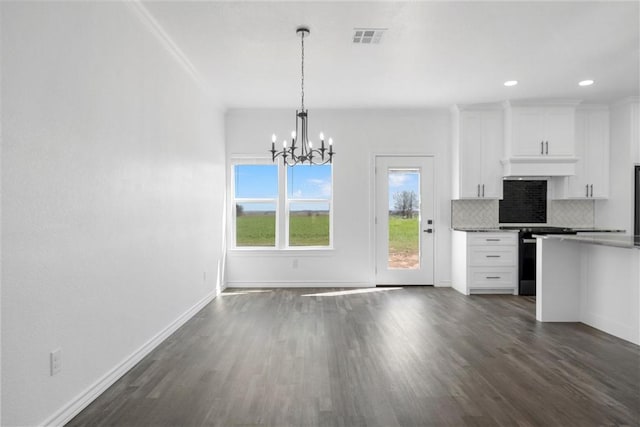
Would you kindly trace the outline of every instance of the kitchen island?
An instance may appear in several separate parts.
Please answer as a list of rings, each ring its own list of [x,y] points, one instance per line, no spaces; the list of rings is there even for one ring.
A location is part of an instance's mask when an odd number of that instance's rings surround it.
[[[640,345],[640,236],[597,233],[593,234],[561,235],[537,235],[536,292],[536,320],[544,322],[581,322],[620,338]]]

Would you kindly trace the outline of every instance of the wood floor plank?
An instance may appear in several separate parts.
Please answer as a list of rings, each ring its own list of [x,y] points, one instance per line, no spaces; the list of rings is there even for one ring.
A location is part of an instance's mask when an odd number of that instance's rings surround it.
[[[326,296],[336,289],[229,289],[197,314],[68,424],[72,426],[494,426],[561,426],[640,425],[640,347],[578,323],[536,323],[534,298],[510,296],[464,296],[448,288],[409,287],[399,290]]]

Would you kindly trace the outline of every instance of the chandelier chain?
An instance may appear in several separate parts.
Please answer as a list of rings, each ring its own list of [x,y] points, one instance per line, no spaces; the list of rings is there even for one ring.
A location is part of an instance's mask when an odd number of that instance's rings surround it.
[[[301,38],[301,91],[301,110],[304,111],[304,33],[303,31]]]

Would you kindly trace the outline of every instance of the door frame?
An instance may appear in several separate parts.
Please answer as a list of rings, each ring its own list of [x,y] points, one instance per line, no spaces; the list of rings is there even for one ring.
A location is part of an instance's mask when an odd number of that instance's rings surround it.
[[[370,164],[370,216],[369,220],[370,226],[370,244],[371,282],[374,286],[378,286],[376,282],[377,276],[376,270],[377,266],[376,253],[378,241],[378,237],[376,231],[376,209],[378,200],[376,184],[376,163],[378,157],[429,157],[433,159],[433,185],[434,189],[433,194],[433,227],[434,233],[433,238],[434,252],[433,276],[433,287],[439,286],[436,279],[438,275],[438,260],[439,258],[437,250],[440,230],[438,226],[439,222],[438,185],[438,180],[437,173],[439,169],[437,161],[438,157],[436,154],[414,152],[400,153],[396,152],[394,153],[376,152],[371,155]],[[379,285],[383,287],[388,285]]]

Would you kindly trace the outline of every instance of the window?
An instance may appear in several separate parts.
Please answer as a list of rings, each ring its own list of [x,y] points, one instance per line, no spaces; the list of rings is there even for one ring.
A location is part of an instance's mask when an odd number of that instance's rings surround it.
[[[331,196],[332,191],[331,166],[327,165],[298,165],[287,168],[287,200],[288,222],[288,246],[330,246],[330,218]]]
[[[246,246],[269,247],[275,247],[277,242],[276,235],[276,219],[278,199],[278,170],[276,165],[236,165],[234,169],[235,213],[235,246],[240,247]]]
[[[233,166],[233,239],[235,248],[264,248],[285,249],[308,248],[326,248],[331,246],[332,192],[332,165],[301,165],[285,167],[279,164],[259,164],[238,161]]]

